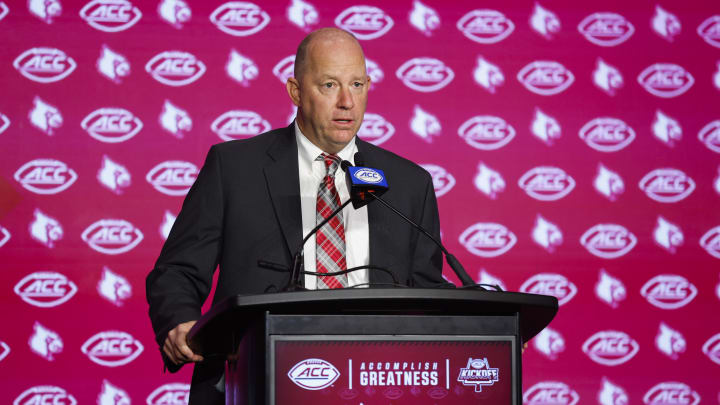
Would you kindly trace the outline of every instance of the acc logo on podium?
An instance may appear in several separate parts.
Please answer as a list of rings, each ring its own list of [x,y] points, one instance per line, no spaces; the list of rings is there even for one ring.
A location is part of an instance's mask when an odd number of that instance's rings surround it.
[[[101,253],[112,255],[128,252],[138,245],[143,240],[143,235],[141,231],[128,221],[119,219],[102,219],[90,225],[82,234],[81,238],[93,249]]]
[[[90,338],[82,345],[81,350],[93,362],[100,365],[110,367],[115,367],[127,364],[132,361],[140,355],[144,349],[142,343],[126,332],[114,331],[105,331],[96,334]]]
[[[77,286],[64,275],[56,272],[44,271],[31,273],[19,281],[14,288],[14,292],[24,301],[32,305],[45,308],[58,306],[69,300],[78,290]]]
[[[312,358],[297,363],[288,373],[290,380],[300,387],[309,390],[321,390],[331,385],[337,380],[340,375],[339,371],[331,364],[324,360]]]

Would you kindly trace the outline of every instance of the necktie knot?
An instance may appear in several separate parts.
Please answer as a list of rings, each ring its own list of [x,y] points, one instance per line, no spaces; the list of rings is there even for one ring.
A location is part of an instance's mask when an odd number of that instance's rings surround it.
[[[332,154],[322,153],[318,158],[318,160],[322,159],[324,161],[327,171],[327,176],[334,177],[336,171],[341,161],[340,157],[336,155]]]

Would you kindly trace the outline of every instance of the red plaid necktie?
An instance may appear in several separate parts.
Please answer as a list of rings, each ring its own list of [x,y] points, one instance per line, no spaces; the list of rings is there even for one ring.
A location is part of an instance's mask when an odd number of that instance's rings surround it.
[[[316,233],[316,266],[317,272],[324,273],[346,270],[345,246],[345,236],[342,210]],[[323,153],[315,160],[323,160],[327,170],[326,175],[319,187],[316,205],[316,220],[318,224],[326,218],[336,209],[340,206],[340,198],[335,186],[334,177],[341,160],[338,156]],[[348,287],[347,275],[339,276],[318,276],[317,289],[336,288]]]

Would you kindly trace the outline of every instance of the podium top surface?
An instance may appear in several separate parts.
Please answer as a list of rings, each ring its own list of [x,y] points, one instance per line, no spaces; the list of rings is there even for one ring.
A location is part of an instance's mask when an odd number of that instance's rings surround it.
[[[300,291],[250,295],[240,295],[229,298],[214,307],[200,318],[188,335],[191,346],[200,348],[214,345],[214,341],[244,328],[246,323],[267,311],[272,314],[395,315],[504,315],[519,314],[521,338],[527,342],[551,322],[558,310],[558,302],[555,297],[542,295],[521,293],[455,289],[426,289],[422,288],[384,289],[343,289]]]

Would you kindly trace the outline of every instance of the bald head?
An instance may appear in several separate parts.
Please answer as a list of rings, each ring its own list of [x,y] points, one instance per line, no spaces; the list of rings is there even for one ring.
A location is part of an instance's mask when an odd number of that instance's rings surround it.
[[[356,38],[350,33],[342,29],[331,27],[327,27],[313,31],[304,38],[299,45],[296,53],[294,67],[294,76],[298,81],[302,82],[302,76],[307,72],[308,68],[312,63],[312,56],[313,51],[317,51],[326,52],[338,47],[347,47],[356,48],[362,56],[364,62],[364,57],[361,46]]]

